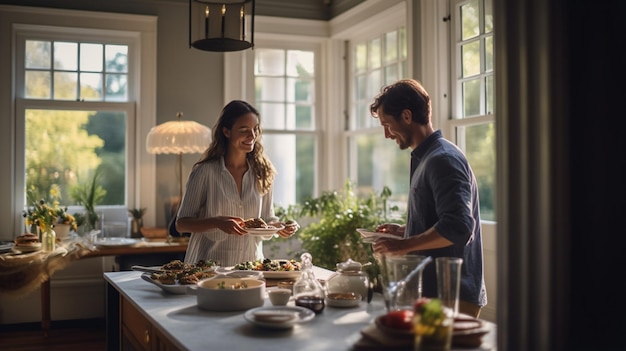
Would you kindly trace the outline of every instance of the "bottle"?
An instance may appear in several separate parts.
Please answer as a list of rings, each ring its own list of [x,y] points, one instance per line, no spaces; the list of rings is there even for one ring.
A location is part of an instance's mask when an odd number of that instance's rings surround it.
[[[302,272],[300,278],[295,283],[293,287],[293,292],[295,300],[295,305],[311,309],[317,314],[321,313],[325,307],[325,294],[324,289],[316,278],[313,270],[312,257],[308,252],[301,255]]]
[[[362,271],[362,264],[351,259],[349,259],[345,262],[339,263],[337,265],[337,270],[327,281],[326,286],[328,293],[356,293],[361,295],[361,300],[366,300],[368,295],[369,281],[367,274]]]

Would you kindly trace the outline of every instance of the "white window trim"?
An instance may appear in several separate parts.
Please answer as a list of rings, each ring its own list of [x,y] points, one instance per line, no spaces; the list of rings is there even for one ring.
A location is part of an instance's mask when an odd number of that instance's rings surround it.
[[[156,208],[156,196],[154,190],[156,186],[156,158],[145,150],[145,139],[150,129],[156,122],[156,48],[157,18],[152,16],[26,7],[0,5],[0,45],[6,50],[0,50],[0,76],[4,82],[12,83],[0,85],[0,114],[9,117],[8,126],[0,131],[0,151],[3,160],[7,160],[12,171],[0,173],[0,191],[5,194],[0,200],[0,212],[11,214],[11,230],[2,232],[0,239],[11,240],[23,231],[22,210],[24,206],[23,176],[18,169],[23,169],[24,139],[18,137],[18,131],[16,111],[17,96],[16,76],[16,57],[15,52],[18,32],[31,25],[81,28],[85,34],[90,30],[107,30],[137,33],[138,53],[131,64],[140,69],[131,79],[137,90],[129,92],[129,98],[134,99],[136,106],[136,123],[134,135],[129,137],[128,146],[134,149],[134,165],[129,165],[129,188],[127,196],[128,207],[143,207]],[[156,223],[155,211],[146,213],[145,222],[147,226]]]
[[[336,103],[342,100],[337,98],[337,86],[332,89],[326,89],[331,76],[338,74],[336,70],[329,72],[330,67],[335,68],[342,65],[328,64],[328,60],[341,55],[332,54],[333,50],[342,49],[341,43],[332,42],[328,40],[328,23],[323,21],[295,19],[261,16],[255,16],[255,47],[272,47],[284,49],[298,49],[314,51],[316,56],[316,132],[318,136],[318,144],[316,152],[317,176],[317,187],[314,191],[315,196],[322,191],[332,189],[341,175],[339,171],[330,171],[341,169],[341,156],[337,157],[337,147],[325,147],[325,145],[340,145],[338,139],[340,134],[328,132],[336,127],[328,128],[333,125],[340,119],[335,116],[338,109],[334,109],[330,106],[332,102]],[[233,99],[243,99],[254,103],[255,95],[253,77],[254,54],[253,49],[240,52],[226,53],[224,62],[225,104]],[[288,35],[284,28],[289,29]]]

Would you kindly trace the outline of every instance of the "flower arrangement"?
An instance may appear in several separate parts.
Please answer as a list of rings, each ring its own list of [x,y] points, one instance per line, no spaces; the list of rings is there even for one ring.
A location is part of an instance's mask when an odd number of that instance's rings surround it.
[[[67,206],[61,206],[56,195],[58,193],[53,185],[50,191],[53,200],[49,203],[43,199],[32,201],[32,207],[23,211],[23,216],[25,219],[25,224],[29,229],[32,225],[36,225],[42,232],[53,228],[55,224],[69,224],[71,229],[75,231],[77,230],[77,223],[75,217],[67,212],[68,210]],[[28,194],[33,194],[29,190]]]

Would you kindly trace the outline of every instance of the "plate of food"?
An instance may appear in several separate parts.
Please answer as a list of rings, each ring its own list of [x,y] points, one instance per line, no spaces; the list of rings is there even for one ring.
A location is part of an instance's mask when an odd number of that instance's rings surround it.
[[[42,245],[39,239],[38,235],[31,233],[24,233],[14,239],[14,245],[10,246],[10,250],[17,254],[34,252],[42,250]]]
[[[285,228],[282,224],[277,226],[271,224],[267,224],[262,218],[250,218],[245,221],[244,229],[247,231],[249,235],[253,235],[262,236],[271,235]]]
[[[196,284],[200,281],[213,277],[217,275],[216,269],[218,266],[216,262],[211,260],[200,260],[195,264],[185,263],[179,260],[173,260],[161,266],[147,267],[134,266],[133,269],[144,271],[140,278],[157,286],[167,292],[174,294],[187,294],[187,286]]]
[[[267,259],[252,261],[242,262],[230,268],[230,271],[238,271],[236,270],[245,271],[258,271],[263,273],[263,277],[267,279],[289,279],[298,278],[301,274],[301,263],[293,259]]]
[[[315,317],[315,313],[311,310],[303,307],[295,306],[273,306],[271,307],[260,307],[251,309],[245,312],[244,317],[248,322],[264,328],[279,329],[288,329],[293,327],[297,324],[309,321]]]

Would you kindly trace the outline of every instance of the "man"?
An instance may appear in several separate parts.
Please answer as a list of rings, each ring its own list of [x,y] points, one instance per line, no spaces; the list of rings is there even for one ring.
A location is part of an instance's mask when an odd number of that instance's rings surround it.
[[[385,138],[395,140],[401,150],[411,148],[411,177],[407,211],[408,215],[406,226],[394,224],[383,224],[376,229],[403,236],[405,240],[379,239],[372,245],[375,252],[388,255],[415,254],[434,257],[459,257],[463,259],[460,290],[459,312],[478,317],[481,309],[487,302],[483,271],[483,254],[479,210],[479,199],[476,179],[466,158],[458,147],[442,137],[441,131],[433,129],[431,121],[431,103],[428,93],[417,80],[405,79],[385,87],[370,106],[372,116],[379,119],[384,129]],[[437,280],[435,264],[431,263],[423,270],[423,297],[437,297]]]

